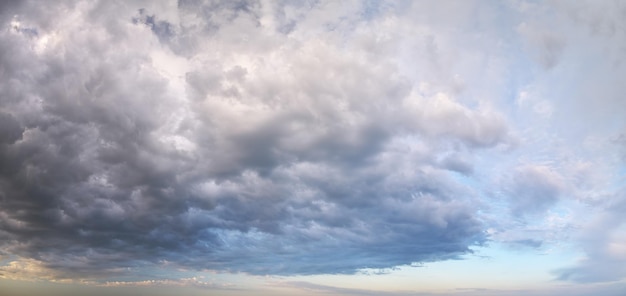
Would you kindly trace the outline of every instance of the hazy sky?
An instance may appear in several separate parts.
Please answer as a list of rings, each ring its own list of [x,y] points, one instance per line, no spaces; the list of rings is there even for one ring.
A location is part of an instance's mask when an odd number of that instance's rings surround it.
[[[626,1],[198,1],[4,1],[0,1],[0,295],[384,295],[589,295],[622,296],[626,284]]]

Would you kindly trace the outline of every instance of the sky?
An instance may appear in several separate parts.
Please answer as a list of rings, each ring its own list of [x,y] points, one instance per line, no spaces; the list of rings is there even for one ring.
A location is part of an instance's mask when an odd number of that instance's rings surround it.
[[[0,296],[57,295],[294,295],[473,296],[622,295],[626,288],[626,14],[625,1],[451,1],[180,0],[176,1],[0,1]]]

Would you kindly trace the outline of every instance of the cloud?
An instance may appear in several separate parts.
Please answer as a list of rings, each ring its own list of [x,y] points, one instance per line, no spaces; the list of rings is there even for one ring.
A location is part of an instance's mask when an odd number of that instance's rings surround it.
[[[560,240],[578,243],[588,258],[556,273],[561,280],[588,281],[623,279],[623,219],[611,207],[621,208],[620,173],[623,168],[623,86],[616,81],[624,74],[621,31],[619,8],[553,1],[548,6],[522,2],[495,5],[486,2],[448,3],[408,2],[335,2],[194,1],[148,2],[70,1],[53,3],[3,2],[0,11],[0,180],[0,255],[6,258],[1,269],[12,278],[78,279],[87,281],[137,283],[152,280],[150,270],[164,268],[280,275],[354,273],[366,268],[384,269],[407,264],[460,258],[474,247],[494,239],[516,248],[549,250]]]
[[[564,280],[587,283],[592,282],[598,282],[617,281],[623,279],[626,275],[626,268],[624,267],[626,262],[626,221],[624,221],[622,213],[626,205],[623,190],[618,193],[619,195],[607,200],[598,210],[602,215],[594,215],[594,219],[581,231],[579,239],[586,256],[578,261],[575,265],[555,271],[559,279]]]
[[[625,275],[622,253],[624,217],[612,209],[623,209],[624,192],[623,187],[623,176],[624,162],[620,154],[623,147],[619,140],[625,126],[624,115],[623,85],[614,79],[625,74],[623,49],[624,45],[623,31],[615,29],[624,26],[624,19],[618,15],[625,9],[623,3],[604,1],[583,1],[576,3],[556,1],[549,5],[529,5],[525,8],[536,16],[525,23],[526,33],[521,32],[527,45],[538,41],[528,49],[547,60],[554,60],[553,66],[537,76],[532,85],[528,102],[536,102],[535,108],[542,109],[543,102],[548,102],[548,115],[553,118],[545,124],[528,124],[548,132],[535,132],[534,137],[541,145],[535,146],[537,159],[550,159],[550,167],[560,178],[545,176],[538,183],[545,193],[536,195],[552,197],[541,201],[532,201],[530,208],[512,201],[513,206],[523,210],[540,212],[552,206],[554,213],[570,213],[571,225],[577,230],[570,233],[573,243],[578,246],[584,255],[578,262],[555,272],[559,279],[585,283],[622,280]],[[559,45],[550,50],[549,42]]]
[[[385,268],[412,263],[458,258],[486,240],[473,193],[453,176],[472,173],[472,158],[462,154],[504,145],[511,139],[504,117],[487,105],[475,106],[459,101],[447,88],[423,90],[393,58],[396,52],[382,45],[377,52],[354,41],[357,25],[373,35],[383,19],[360,5],[347,5],[335,16],[317,17],[320,13],[333,10],[321,4],[284,6],[247,2],[179,2],[176,13],[167,13],[168,8],[95,1],[64,5],[27,3],[11,17],[3,17],[1,72],[7,83],[1,88],[0,143],[0,253],[38,262],[58,278],[108,278],[127,274],[141,278],[142,270],[159,266],[164,260],[185,268],[265,274],[353,273],[362,268]],[[366,13],[367,19],[343,19],[355,11]],[[395,23],[390,30],[405,24]]]
[[[7,113],[0,113],[0,127],[1,125],[0,134],[0,143],[5,144],[12,144],[21,138],[23,131],[23,129],[17,121],[11,114]]]
[[[102,284],[98,284],[98,286],[107,287],[191,287],[216,290],[216,289],[223,290],[230,290],[237,289],[231,284],[217,284],[210,281],[207,281],[203,278],[194,277],[190,278],[173,279],[157,280],[131,281],[108,281]]]
[[[414,293],[406,291],[398,292],[391,292],[379,291],[360,289],[344,288],[322,285],[306,282],[299,281],[299,282],[292,281],[290,282],[282,282],[275,284],[279,286],[295,287],[301,289],[318,293],[323,293],[325,294],[330,293],[336,295],[415,295]],[[421,295],[430,295],[428,294],[418,294]]]
[[[510,201],[511,205],[511,210],[514,215],[520,216],[545,212],[549,208],[557,202],[559,197],[565,189],[564,181],[562,176],[548,167],[543,165],[525,165],[517,168],[514,174],[511,189]]]
[[[525,37],[532,46],[529,46],[532,56],[539,61],[540,64],[547,69],[555,67],[558,62],[564,48],[565,47],[563,37],[556,33],[545,30],[541,28],[535,28],[525,23],[521,23],[518,28],[520,34]]]
[[[170,266],[261,274],[352,273],[362,268],[384,268],[416,262],[456,259],[491,237],[485,235],[484,207],[472,182],[478,182],[498,159],[493,149],[511,144],[511,127],[501,103],[529,79],[531,109],[548,123],[531,127],[564,136],[541,146],[562,143],[557,148],[534,151],[532,145],[520,148],[532,160],[519,165],[502,164],[512,177],[502,188],[514,216],[549,220],[577,201],[586,208],[570,216],[569,226],[533,232],[516,225],[501,236],[513,247],[548,248],[553,241],[545,237],[561,230],[584,229],[578,240],[587,258],[555,273],[562,280],[589,282],[618,280],[624,277],[623,193],[613,194],[610,181],[592,179],[611,161],[593,154],[587,146],[623,131],[621,49],[623,45],[615,7],[596,8],[588,2],[569,6],[557,1],[574,20],[559,26],[549,21],[554,11],[514,28],[538,69],[509,62],[501,51],[515,52],[515,41],[492,38],[484,23],[467,21],[478,13],[488,21],[490,10],[471,2],[450,9],[449,4],[381,4],[377,7],[341,3],[181,2],[177,5],[133,3],[123,6],[105,1],[36,5],[14,2],[2,7],[1,79],[7,82],[0,86],[0,254],[18,256],[1,267],[5,277],[55,279],[95,278],[111,285],[195,285],[193,280],[147,280],[150,269]],[[314,291],[367,295],[373,292],[294,283]],[[592,172],[576,175],[567,169],[581,157]],[[526,295],[529,291],[466,291],[458,293]],[[620,296],[623,286],[604,290]],[[130,281],[108,281],[126,275]]]
[[[43,263],[34,259],[24,259],[22,260],[14,260],[7,262],[2,266],[0,266],[0,278],[6,279],[29,280],[33,281],[45,279],[50,280],[54,280],[55,278],[54,274],[55,274],[54,270],[45,267]]]
[[[605,284],[598,284],[586,286],[576,285],[564,285],[542,289],[535,289],[531,288],[525,289],[497,289],[475,288],[458,288],[445,290],[444,295],[461,295],[465,296],[484,295],[498,295],[515,296],[522,295],[545,296],[560,294],[575,295],[579,296],[592,295],[593,293],[600,292],[604,295],[616,296],[621,295],[624,287],[624,283],[609,283]],[[314,283],[289,281],[291,282],[279,282],[274,285],[300,288],[304,290],[322,294],[331,293],[335,295],[396,295],[400,296],[405,295],[421,295],[425,296],[436,295],[441,295],[442,292],[428,292],[403,290],[387,291],[346,288],[316,284]]]

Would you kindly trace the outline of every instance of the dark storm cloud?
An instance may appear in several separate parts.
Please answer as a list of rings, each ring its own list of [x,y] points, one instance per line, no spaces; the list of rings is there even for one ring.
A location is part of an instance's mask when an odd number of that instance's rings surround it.
[[[391,63],[372,64],[334,45],[316,41],[302,43],[259,28],[260,4],[203,4],[184,1],[179,4],[184,15],[196,7],[197,26],[162,17],[154,10],[96,2],[60,8],[57,15],[45,15],[46,8],[20,10],[17,19],[3,18],[0,40],[2,86],[0,122],[0,254],[36,260],[62,278],[98,277],[128,274],[166,262],[190,268],[262,274],[352,273],[363,268],[386,268],[410,263],[458,258],[486,240],[471,193],[453,178],[452,172],[471,173],[471,159],[451,154],[447,147],[462,145],[467,151],[494,146],[506,140],[506,125],[497,114],[473,110],[446,98],[433,99],[414,96],[411,86]],[[184,56],[194,56],[184,75],[169,74],[169,63],[153,53],[172,54],[188,43],[196,47],[185,49]],[[237,32],[252,38],[252,45],[233,38]],[[11,27],[37,29],[37,37]],[[255,54],[255,45],[267,53]]]
[[[12,114],[0,112],[0,143],[5,144],[12,144],[18,140],[22,137],[23,129]]]

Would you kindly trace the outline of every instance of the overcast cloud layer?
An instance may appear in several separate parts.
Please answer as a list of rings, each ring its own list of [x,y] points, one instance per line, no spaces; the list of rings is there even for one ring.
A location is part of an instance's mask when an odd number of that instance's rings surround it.
[[[554,272],[557,279],[588,282],[624,279],[626,254],[624,167],[626,144],[624,84],[625,6],[618,2],[505,2],[261,1],[180,1],[123,1],[3,1],[0,7],[0,257],[0,276],[7,278],[86,279],[101,281],[119,278],[150,279],[150,267],[282,275],[353,273],[365,268],[385,269],[408,264],[457,259],[491,240],[530,249],[567,242],[585,253],[586,259]]]

